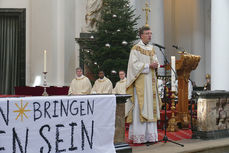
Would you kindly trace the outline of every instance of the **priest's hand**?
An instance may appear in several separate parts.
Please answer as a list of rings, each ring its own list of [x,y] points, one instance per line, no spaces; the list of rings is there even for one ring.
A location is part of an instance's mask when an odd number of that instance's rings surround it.
[[[150,63],[150,68],[153,69],[154,69],[158,68],[158,64],[159,63],[155,62],[151,64]]]

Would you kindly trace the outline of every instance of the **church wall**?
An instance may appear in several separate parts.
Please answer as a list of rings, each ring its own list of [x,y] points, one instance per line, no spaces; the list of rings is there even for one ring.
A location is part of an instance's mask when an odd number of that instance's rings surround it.
[[[143,26],[144,26],[145,22],[145,15],[143,11],[142,12],[142,8],[146,7],[145,6],[145,1],[133,0],[129,1],[132,2],[129,4],[135,4],[135,6],[133,6],[136,10],[135,9],[136,16],[140,16],[140,20],[139,18],[137,28],[139,28]]]
[[[204,26],[205,28],[205,57],[206,73],[212,74],[211,73],[211,1],[207,0],[204,0],[204,5],[205,3],[204,7],[205,17],[204,16],[205,22],[204,20],[205,24]]]
[[[164,2],[160,0],[150,0],[150,7],[151,11],[149,17],[149,26],[151,27],[152,33],[152,41],[153,43],[162,44],[160,45],[164,46]],[[156,48],[155,46],[156,55],[157,53],[158,60],[161,65],[164,65],[164,59],[163,55],[157,46]],[[164,69],[159,69],[158,72],[159,75],[164,75]],[[164,51],[163,49],[162,51]]]
[[[26,63],[29,63],[30,59],[29,57],[30,55],[30,51],[29,53],[30,47],[30,36],[29,32],[30,28],[30,24],[29,20],[30,18],[29,13],[30,15],[30,0],[0,0],[0,8],[26,8]],[[29,84],[30,80],[30,65],[28,64],[26,64],[26,84]]]
[[[64,22],[64,27],[63,31],[65,31],[64,35],[65,41],[64,48],[65,52],[64,65],[64,85],[70,85],[71,80],[75,77],[75,68],[80,66],[79,65],[79,46],[77,42],[76,44],[75,38],[79,38],[80,37],[80,33],[84,31],[85,22],[86,6],[86,2],[88,1],[82,0],[67,0],[69,1],[64,1],[65,5],[64,10],[64,17],[65,15]]]
[[[79,38],[80,37],[80,33],[83,32],[84,32],[84,28],[82,27],[86,26],[85,18],[86,10],[86,5],[87,1],[85,0],[75,0],[75,22],[74,20],[75,24],[75,38]],[[75,43],[75,67],[78,67],[80,63],[79,60],[80,62],[79,51],[79,44],[77,43]],[[75,76],[75,72],[74,70],[74,75],[70,75],[71,79]]]
[[[164,11],[163,6],[164,8],[164,2],[161,0],[150,0],[146,2],[148,2],[150,10],[148,18],[148,23],[152,31],[152,38],[151,43],[157,43],[163,45],[164,45],[164,19],[163,21],[164,15]],[[145,5],[146,1],[132,0],[130,0],[130,4],[135,5],[136,12],[136,16],[140,16],[140,18],[138,21],[137,29],[145,25],[146,21],[146,12],[142,9],[147,7]],[[161,65],[164,65],[164,58],[161,52],[156,46],[155,49],[159,62]],[[164,75],[164,69],[159,69],[158,73],[160,74],[158,75]]]
[[[76,32],[75,25],[75,20],[77,16],[77,14],[75,14],[75,0],[70,0],[66,1],[65,0],[66,5],[65,10],[65,16],[66,18],[64,20],[65,26],[64,31],[66,31],[65,36],[65,41],[66,43],[64,48],[65,52],[65,61],[64,66],[65,70],[64,71],[64,81],[65,85],[69,85],[71,81],[75,75],[75,67],[78,65],[74,62],[76,62],[76,54],[77,54],[75,38],[75,30]]]
[[[167,47],[166,54],[168,59],[170,62],[170,57],[173,56],[175,56],[177,53],[175,49],[171,46],[175,44],[175,39],[174,41],[175,34],[174,30],[175,26],[175,15],[174,17],[175,9],[175,0],[164,0],[164,42],[166,49]]]
[[[47,51],[47,72],[48,70],[47,78],[48,86],[58,86],[69,85],[71,81],[75,76],[75,69],[79,64],[79,46],[75,42],[75,37],[79,37],[79,33],[82,31],[82,27],[84,23],[84,18],[86,2],[85,0],[70,0],[66,1],[60,0],[41,0],[37,1],[23,0],[0,0],[0,8],[26,8],[26,85],[30,86],[41,85],[43,84],[43,50],[46,49]]]
[[[205,18],[204,13],[205,15],[204,8],[204,1],[197,0],[193,0],[195,1],[192,1],[193,5],[192,14],[193,14],[192,23],[193,26],[192,31],[193,31],[192,38],[192,45],[191,50],[193,54],[202,56],[201,57],[201,59],[197,68],[191,74],[192,81],[193,80],[194,80],[198,86],[203,86],[205,81],[205,73],[206,75],[205,62],[206,58],[205,53]]]
[[[71,0],[66,1],[60,0],[53,0],[52,3],[45,5],[52,6],[52,10],[49,10],[51,13],[49,17],[47,17],[49,20],[49,25],[53,28],[47,31],[42,28],[40,28],[44,30],[43,33],[44,35],[48,34],[50,40],[49,44],[51,48],[50,63],[48,70],[50,73],[48,76],[50,85],[54,85],[58,86],[69,85],[71,81],[75,76],[75,68],[79,66],[79,47],[75,40],[76,37],[79,37],[80,32],[82,32],[83,25],[86,23],[84,19],[86,2],[85,1]],[[41,16],[39,20],[45,20]],[[44,43],[49,41],[45,40]],[[36,26],[39,28],[39,25]]]
[[[188,50],[188,52],[190,52],[192,45],[192,9],[193,7],[192,0],[185,0],[187,1],[179,0],[175,0],[174,19],[174,31],[172,32],[175,32],[174,39],[174,44],[181,46]]]
[[[57,70],[56,65],[57,67],[57,62],[61,62],[62,61],[57,61],[57,33],[58,35],[57,28],[57,3],[53,0],[48,1],[44,0],[41,0],[37,1],[32,1],[31,8],[31,20],[30,20],[32,28],[30,32],[31,36],[31,55],[30,57],[31,61],[30,66],[31,64],[31,80],[30,85],[41,85],[43,84],[42,80],[43,64],[43,50],[46,49],[47,51],[47,72],[48,70],[47,79],[48,85],[53,85],[57,80],[57,73],[56,75]]]
[[[191,73],[191,79],[196,82],[197,86],[203,86],[205,79],[205,74],[210,72],[210,49],[211,51],[210,45],[211,41],[210,34],[210,18],[208,17],[210,12],[210,1],[206,0],[202,1],[203,0],[185,0],[187,1],[179,0],[164,0],[164,11],[165,17],[164,21],[165,29],[165,45],[168,49],[167,52],[167,56],[169,57],[176,54],[176,58],[179,59],[179,56],[174,48],[170,47],[173,45],[177,45],[186,49],[188,53],[196,54],[201,56],[201,60],[196,70]]]
[[[58,0],[41,0],[37,1],[23,0],[0,0],[0,8],[26,8],[26,85],[42,85],[43,57],[43,50],[47,48],[48,54],[48,64],[47,68],[48,72],[48,85],[56,85],[60,86],[65,85],[69,85],[72,79],[75,75],[75,68],[79,66],[79,45],[75,42],[74,38],[79,37],[80,32],[82,32],[85,24],[86,0],[70,0],[66,1]],[[203,56],[201,62],[201,71],[194,71],[191,77],[199,85],[203,85],[204,77],[205,73],[210,73],[210,64],[211,36],[210,32],[211,28],[210,12],[211,4],[210,0],[204,0],[203,4],[199,5],[201,0],[164,0],[164,11],[161,12],[161,3],[157,0],[149,0],[151,10],[149,18],[149,23],[153,32],[152,41],[162,45],[164,44],[167,49],[166,53],[169,60],[172,55],[176,55],[177,59],[179,57],[176,50],[171,45],[178,45],[185,48],[192,53],[199,53]],[[136,8],[136,16],[141,15],[141,18],[138,22],[138,28],[145,24],[145,14],[142,10],[145,6],[145,1],[134,0],[130,0],[131,4],[135,4],[134,8]],[[199,14],[195,14],[198,5],[202,11],[202,16],[198,19]],[[164,33],[161,29],[164,24]],[[200,19],[201,23],[197,22]]]

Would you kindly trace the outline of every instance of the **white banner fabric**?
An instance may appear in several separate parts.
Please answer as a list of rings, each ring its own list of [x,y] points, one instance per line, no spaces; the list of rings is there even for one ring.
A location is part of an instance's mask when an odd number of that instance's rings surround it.
[[[0,98],[0,153],[68,153],[73,153],[77,152],[90,153],[115,153],[115,149],[113,143],[115,126],[116,99],[115,95],[89,95],[85,96],[61,96],[39,97],[8,98]]]

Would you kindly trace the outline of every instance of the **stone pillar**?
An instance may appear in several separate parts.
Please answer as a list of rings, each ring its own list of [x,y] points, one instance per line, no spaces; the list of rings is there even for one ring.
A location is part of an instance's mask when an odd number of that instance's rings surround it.
[[[130,6],[134,6],[132,7],[136,8],[135,0],[129,0],[129,2]]]
[[[228,39],[229,31],[229,1],[227,0],[212,0],[211,9],[212,10],[211,17],[211,69],[211,77],[212,75],[211,84],[211,90],[229,90],[229,73],[228,69],[229,61],[229,43]]]
[[[57,63],[56,68],[57,82],[56,82],[58,86],[64,85],[64,70],[65,62],[64,64],[65,52],[65,24],[66,26],[65,19],[65,1],[59,0],[57,0],[57,52],[56,50],[57,56]]]
[[[57,75],[56,71],[57,63],[57,11],[57,1],[51,0],[53,1],[42,0],[38,0],[40,1],[30,1],[30,12],[25,12],[30,14],[29,15],[30,21],[29,32],[30,43],[29,52],[30,52],[29,56],[29,60],[30,70],[30,85],[35,86],[42,86],[43,84],[43,74],[42,76],[43,68],[43,50],[47,49],[47,69],[48,73],[47,76],[47,80],[48,86],[55,85],[56,85]]]
[[[86,8],[87,0],[80,1],[76,0],[78,1],[75,1],[75,36],[76,38],[80,38],[80,33],[85,31],[82,29],[85,29],[86,24],[85,20]],[[81,66],[80,65],[80,47],[78,43],[76,43],[75,52],[74,59],[75,57],[75,67]]]
[[[152,31],[152,41],[153,43],[157,43],[161,45],[164,45],[164,1],[162,0],[150,0],[149,2],[149,6],[151,10],[149,17],[149,25]],[[162,54],[157,47],[155,47],[159,62],[162,65],[164,65],[164,58]],[[159,75],[164,75],[164,69],[160,68],[158,72]],[[146,14],[142,15],[142,18],[146,16],[144,15]]]
[[[206,73],[211,74],[211,1],[207,0],[203,0],[205,1],[204,10],[205,14],[204,12],[205,18],[204,16],[205,21],[204,25],[205,29],[205,35],[204,33],[205,37],[205,69]]]
[[[204,1],[197,0],[193,0],[193,29],[192,48],[192,53],[196,55],[200,55],[201,57],[201,59],[197,68],[191,75],[192,76],[192,80],[195,81],[197,86],[203,86],[203,85],[205,82],[205,73],[206,75],[205,66],[205,40],[204,33],[205,35],[204,22],[205,21],[204,18],[205,18],[204,13]]]

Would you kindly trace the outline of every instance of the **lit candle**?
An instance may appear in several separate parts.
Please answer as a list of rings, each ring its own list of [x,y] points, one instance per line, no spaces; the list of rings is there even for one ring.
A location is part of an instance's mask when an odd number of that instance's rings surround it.
[[[47,64],[47,52],[48,51],[44,50],[44,72],[47,72],[47,66],[46,68]]]
[[[171,89],[172,91],[175,91],[176,88],[175,88],[175,73],[173,72],[176,71],[176,68],[175,68],[175,56],[171,56],[171,67],[173,68],[171,69]],[[175,70],[173,71],[173,70]]]

